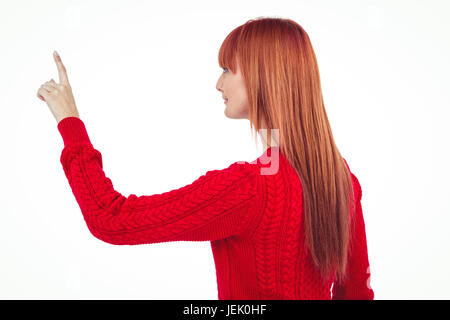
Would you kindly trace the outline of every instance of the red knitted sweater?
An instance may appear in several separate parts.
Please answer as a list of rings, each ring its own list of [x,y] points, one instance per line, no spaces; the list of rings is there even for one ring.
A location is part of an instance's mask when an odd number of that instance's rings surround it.
[[[253,162],[238,161],[223,169],[208,171],[192,183],[175,190],[159,194],[137,196],[132,194],[127,197],[115,190],[111,180],[104,175],[101,152],[93,148],[82,120],[76,117],[68,117],[58,122],[58,129],[65,143],[60,160],[73,193],[78,203],[88,228],[95,237],[105,242],[116,245],[133,245],[177,241],[210,241],[215,264],[219,299],[374,299],[374,293],[370,286],[370,274],[364,221],[361,206],[361,188],[357,178],[352,174],[355,197],[357,202],[355,235],[351,243],[352,249],[348,267],[349,277],[345,284],[338,286],[323,280],[314,266],[309,252],[305,246],[302,218],[302,191],[299,177],[276,146],[268,149]],[[268,158],[274,159],[275,165],[266,166]]]

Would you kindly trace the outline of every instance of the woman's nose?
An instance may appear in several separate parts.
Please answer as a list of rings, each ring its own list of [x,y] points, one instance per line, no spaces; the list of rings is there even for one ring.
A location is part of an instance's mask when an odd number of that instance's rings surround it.
[[[222,78],[222,75],[221,75],[218,80],[216,84],[216,89],[219,91],[223,92],[222,88],[221,90],[222,84],[222,80],[221,82]]]

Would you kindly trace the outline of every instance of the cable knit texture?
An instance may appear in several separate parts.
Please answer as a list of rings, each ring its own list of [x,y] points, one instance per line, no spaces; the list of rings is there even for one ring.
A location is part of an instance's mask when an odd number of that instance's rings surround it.
[[[323,280],[314,265],[310,254],[305,245],[303,223],[302,189],[298,175],[277,147],[269,148],[253,162],[237,161],[223,169],[208,171],[190,184],[174,190],[159,194],[137,196],[133,193],[127,197],[115,190],[112,182],[104,173],[101,153],[93,148],[83,121],[76,117],[67,117],[57,124],[65,145],[60,158],[65,174],[88,228],[94,237],[113,245],[133,245],[177,241],[210,241],[215,264],[219,299],[263,299],[267,300],[290,299],[374,299],[374,293],[370,286],[370,274],[364,220],[360,202],[362,193],[358,179],[352,174],[356,204],[355,227],[348,267],[348,280],[340,286]]]

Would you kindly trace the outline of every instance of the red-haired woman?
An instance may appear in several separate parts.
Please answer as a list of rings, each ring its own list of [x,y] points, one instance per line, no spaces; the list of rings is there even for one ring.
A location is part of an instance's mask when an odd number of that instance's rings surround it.
[[[364,221],[361,205],[361,186],[335,144],[323,101],[318,66],[309,37],[300,25],[290,19],[272,18],[257,18],[249,21],[233,30],[225,39],[219,51],[219,65],[224,69],[216,85],[225,100],[225,116],[235,119],[248,119],[251,127],[258,133],[265,147],[264,153],[253,162],[237,161],[223,169],[208,171],[190,184],[174,190],[160,194],[125,197],[115,190],[110,179],[104,175],[101,152],[93,148],[84,125],[79,116],[61,58],[55,53],[55,60],[59,71],[60,83],[50,81],[42,85],[37,95],[48,104],[57,121],[65,145],[60,158],[64,171],[91,233],[100,240],[117,245],[133,245],[177,241],[210,241],[216,267],[218,299],[374,299],[374,293],[370,286],[370,273]]]

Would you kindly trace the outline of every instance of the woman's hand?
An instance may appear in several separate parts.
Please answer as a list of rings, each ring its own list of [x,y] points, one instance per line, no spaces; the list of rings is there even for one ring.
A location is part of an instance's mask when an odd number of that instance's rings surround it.
[[[57,83],[52,79],[49,81],[42,84],[37,93],[38,98],[46,102],[50,110],[58,123],[63,119],[67,117],[79,117],[78,111],[74,99],[65,68],[58,53],[54,50],[53,56],[57,66],[59,77],[59,83]]]

